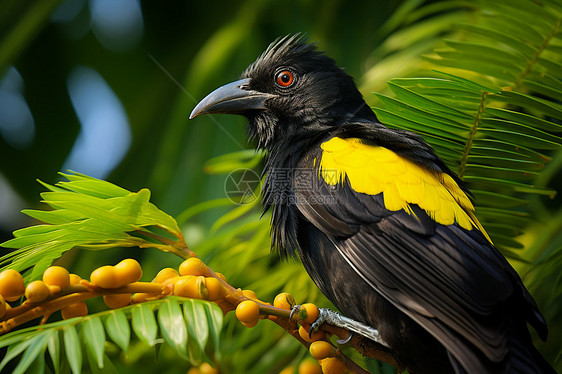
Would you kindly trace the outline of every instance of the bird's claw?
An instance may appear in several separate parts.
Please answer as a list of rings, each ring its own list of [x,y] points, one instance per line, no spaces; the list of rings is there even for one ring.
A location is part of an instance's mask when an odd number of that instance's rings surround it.
[[[326,308],[319,308],[319,316],[315,322],[311,326],[309,335],[318,329],[322,323],[327,323],[331,325],[341,327],[348,330],[350,334],[345,339],[336,341],[339,344],[346,344],[351,340],[353,333],[355,333],[368,338],[376,342],[385,346],[389,346],[383,341],[378,330],[372,327],[346,317]]]
[[[350,342],[354,335],[354,332],[350,331],[349,332],[348,336],[344,339],[340,339],[336,340],[336,343],[339,345],[344,345]]]
[[[291,310],[289,317],[289,320],[292,320],[293,315],[296,313],[297,313],[297,315],[300,310],[301,305],[294,305],[292,309]]]
[[[383,341],[378,330],[372,327],[346,317],[341,315],[338,313],[326,308],[319,308],[319,313],[318,317],[311,325],[309,332],[309,337],[312,338],[312,334],[317,331],[322,324],[325,323],[343,328],[349,331],[349,335],[344,339],[337,340],[336,342],[341,345],[348,343],[352,338],[354,333],[355,333],[368,338],[384,346],[389,347],[387,343]],[[289,319],[291,319],[295,313],[299,313],[301,305],[295,305],[292,309],[290,313]]]
[[[309,335],[318,330],[319,327],[325,322],[329,321],[330,319],[330,313],[338,314],[326,308],[319,308],[319,315],[315,321],[311,324]]]

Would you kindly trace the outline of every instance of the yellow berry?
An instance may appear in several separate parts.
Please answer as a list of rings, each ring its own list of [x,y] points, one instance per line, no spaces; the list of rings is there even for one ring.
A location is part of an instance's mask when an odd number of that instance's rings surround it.
[[[54,295],[59,293],[61,291],[61,287],[57,285],[48,285],[49,290],[50,294],[50,295]]]
[[[242,292],[244,296],[245,296],[250,299],[254,300],[258,300],[256,293],[252,290],[243,290]]]
[[[50,291],[48,286],[42,281],[37,280],[32,282],[28,284],[25,290],[25,296],[30,302],[37,303],[43,301],[50,295]]]
[[[84,301],[79,301],[79,302],[69,305],[65,307],[61,310],[62,318],[65,319],[70,319],[70,318],[86,316],[88,314],[88,310],[86,305]]]
[[[256,320],[251,322],[241,322],[242,324],[243,325],[248,328],[252,328],[256,326],[259,321],[259,319]]]
[[[131,303],[134,304],[153,300],[157,300],[163,296],[161,294],[141,293],[136,293],[132,295],[131,299]]]
[[[7,308],[7,304],[4,299],[2,295],[0,295],[0,318],[4,317],[5,313],[6,315]]]
[[[311,324],[315,322],[319,315],[319,310],[317,306],[313,304],[309,303],[308,303],[301,305],[299,311],[299,318],[305,322],[309,324]]]
[[[74,285],[79,284],[82,279],[81,277],[76,274],[71,273],[69,276],[70,285]]]
[[[295,367],[293,366],[289,366],[287,367],[285,367],[281,372],[280,370],[279,374],[294,374],[295,372]]]
[[[304,359],[300,364],[298,370],[298,374],[322,374],[322,369],[319,363],[315,360],[309,359]]]
[[[193,276],[181,276],[179,277],[174,277],[168,280],[166,284],[173,283],[173,294],[177,296],[188,297],[187,295],[191,295],[192,298],[196,293],[196,292],[190,281]]]
[[[187,374],[201,374],[198,368],[196,367],[192,367],[188,370]]]
[[[182,276],[177,279],[174,284],[174,289],[173,293],[178,296],[191,298],[202,299],[208,299],[208,291],[205,282],[205,277],[201,276],[189,276]]]
[[[192,257],[187,259],[180,264],[179,270],[179,274],[183,276],[185,275],[206,276],[210,275],[207,265],[202,262],[198,257]]]
[[[2,295],[6,301],[14,301],[20,298],[24,294],[25,290],[25,286],[22,275],[14,269],[8,269],[0,272],[0,295]]]
[[[253,323],[258,321],[260,312],[259,311],[259,307],[257,303],[253,301],[249,300],[245,300],[240,303],[236,308],[236,313],[235,311],[236,316],[241,322],[249,324]]]
[[[43,274],[43,279],[42,277],[44,283],[50,286],[57,286],[62,289],[70,285],[70,276],[68,270],[60,266],[52,266],[47,268]]]
[[[274,306],[281,309],[290,310],[294,307],[295,303],[294,297],[291,294],[287,293],[280,293],[275,297],[274,302]]]
[[[112,288],[116,288],[121,287],[117,284],[115,267],[108,265],[95,269],[90,276],[90,280],[92,284],[101,288],[111,289]]]
[[[159,272],[156,276],[152,281],[154,283],[163,283],[165,280],[179,276],[179,274],[175,269],[171,268],[167,267],[169,268],[164,268],[161,270]]]
[[[175,285],[176,282],[183,277],[177,276],[163,280],[162,283],[164,289],[170,285]]]
[[[299,334],[304,341],[311,343],[320,340],[324,339],[325,337],[325,332],[321,330],[315,331],[314,330],[310,336],[309,333],[303,326],[299,326]]]
[[[114,309],[120,308],[129,305],[131,301],[131,294],[129,293],[125,293],[123,294],[111,294],[105,295],[104,294],[103,299],[105,303],[109,308]]]
[[[199,370],[200,374],[218,374],[218,370],[210,365],[209,363],[205,362],[199,366]]]
[[[325,341],[316,341],[311,343],[309,347],[309,351],[312,357],[317,360],[321,360],[326,358],[334,354],[336,350],[329,342]]]
[[[226,289],[225,288],[219,280],[213,277],[207,277],[206,279],[205,277],[206,286],[208,293],[208,300],[213,301],[223,299],[226,293]]]
[[[116,281],[118,285],[117,287],[122,287],[128,284],[133,283],[139,281],[142,276],[142,269],[139,263],[133,259],[129,258],[123,260],[114,266],[115,272]]]
[[[323,359],[320,363],[322,368],[322,372],[325,374],[342,374],[346,372],[347,368],[344,362],[339,358],[333,357],[328,357],[330,358]]]

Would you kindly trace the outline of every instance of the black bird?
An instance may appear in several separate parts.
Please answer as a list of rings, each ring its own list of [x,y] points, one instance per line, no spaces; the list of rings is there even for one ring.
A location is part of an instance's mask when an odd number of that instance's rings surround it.
[[[414,373],[555,373],[532,344],[527,323],[533,326],[544,341],[547,335],[546,322],[516,272],[494,246],[474,215],[470,194],[462,182],[443,162],[420,136],[407,131],[389,129],[380,123],[355,86],[354,81],[329,58],[296,34],[277,40],[243,73],[242,79],[219,88],[202,100],[191,114],[224,113],[240,114],[248,118],[250,136],[256,139],[258,147],[267,150],[264,172],[267,176],[262,191],[264,208],[272,210],[272,246],[286,256],[298,252],[307,271],[316,284],[343,315],[376,328],[402,367]]]

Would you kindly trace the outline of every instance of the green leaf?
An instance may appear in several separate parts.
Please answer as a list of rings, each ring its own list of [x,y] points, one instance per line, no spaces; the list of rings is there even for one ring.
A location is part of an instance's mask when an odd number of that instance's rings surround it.
[[[499,30],[484,25],[463,23],[459,23],[456,25],[459,29],[472,32],[489,38],[498,42],[504,43],[512,48],[517,51],[526,56],[532,56],[536,53],[536,48],[529,44],[517,38]],[[466,67],[467,63],[463,66]]]
[[[489,46],[485,44],[477,43],[466,41],[444,40],[445,44],[453,48],[461,55],[468,55],[481,57],[486,56],[486,61],[496,61],[502,64],[508,63],[510,65],[523,70],[530,60],[520,53],[514,50],[509,51],[500,49],[495,46]]]
[[[158,313],[158,319],[163,337],[176,351],[180,356],[190,360],[187,356],[187,345],[188,337],[186,324],[179,303],[173,298],[168,298],[159,306]]]
[[[60,339],[58,330],[53,330],[53,333],[50,335],[48,343],[48,351],[56,374],[60,372]]]
[[[468,85],[463,82],[457,82],[452,80],[440,78],[396,78],[391,81],[401,87],[407,88],[423,96],[436,97],[443,99],[449,97],[455,100],[467,101],[477,105],[480,101],[480,91],[487,91],[486,87],[480,86],[476,84]],[[473,86],[477,86],[478,90],[474,90]],[[435,73],[443,74],[440,71]]]
[[[35,341],[34,337],[30,337],[25,340],[13,345],[8,346],[7,351],[3,359],[0,363],[0,373],[4,367],[13,359],[19,355],[31,345]]]
[[[125,314],[122,310],[119,309],[110,311],[107,316],[104,320],[105,326],[107,333],[114,343],[118,346],[124,351],[127,352],[130,339],[130,328],[129,323]]]
[[[39,354],[33,361],[30,366],[25,373],[30,374],[44,374],[46,371],[45,355],[43,354]]]
[[[133,329],[139,339],[151,347],[157,343],[156,339],[158,328],[154,314],[153,309],[145,303],[140,304],[136,305],[131,308],[132,316],[132,323]]]
[[[524,170],[506,168],[494,167],[469,163],[466,167],[464,176],[480,176],[485,177],[492,178],[498,175],[498,174],[502,176],[502,178],[506,178],[519,181],[531,180],[538,175],[536,172],[532,172]]]
[[[500,93],[501,89],[497,87],[488,84],[484,85],[483,83],[473,81],[469,79],[460,76],[445,72],[437,70],[432,70],[442,76],[446,77],[447,85],[458,84],[475,93],[487,92],[492,93]]]
[[[490,114],[499,118],[519,123],[524,123],[529,125],[535,128],[540,129],[544,131],[549,131],[562,132],[562,126],[556,123],[529,114],[516,112],[514,111],[501,108],[486,108],[486,114]]]
[[[196,361],[200,360],[201,352],[204,352],[209,336],[209,322],[206,315],[205,306],[208,302],[203,302],[199,300],[190,299],[183,302],[183,311],[187,325],[189,338],[188,341],[188,346],[190,350],[190,354]]]
[[[65,189],[79,193],[85,194],[91,196],[105,199],[115,197],[123,197],[131,193],[130,191],[109,182],[102,180],[80,173],[74,171],[71,173],[60,173],[63,177],[67,178],[70,182],[58,182],[56,186],[60,186]]]
[[[53,335],[51,331],[45,331],[47,332],[36,334],[32,339],[32,343],[26,349],[23,355],[15,369],[14,368],[13,374],[25,373],[32,363],[40,357],[44,360],[44,354],[48,343],[52,335]]]
[[[520,158],[541,162],[549,161],[551,159],[538,152],[520,145],[508,142],[504,140],[500,140],[488,138],[488,139],[474,139],[472,150],[476,149],[478,154],[491,154],[482,152],[477,150],[482,149],[492,149],[498,152],[505,151],[510,153],[511,155],[516,154],[520,155]]]
[[[60,359],[60,350],[59,331],[63,331],[64,348],[69,366],[73,373],[81,372],[83,362],[82,343],[92,372],[115,372],[113,365],[107,366],[109,361],[105,353],[106,329],[109,336],[123,351],[127,351],[130,338],[130,329],[127,316],[131,315],[133,328],[140,340],[151,346],[164,341],[157,338],[159,323],[164,338],[180,355],[184,359],[194,363],[200,362],[211,330],[218,333],[222,324],[222,312],[216,304],[207,301],[170,297],[167,298],[102,312],[79,318],[64,320],[14,331],[0,336],[0,347],[8,345],[8,351],[0,365],[0,370],[16,357],[22,355],[18,364],[20,373],[31,369],[38,370],[43,366],[47,348],[56,373],[65,365],[65,361]],[[210,315],[214,320],[208,319],[207,308],[216,311],[219,315]],[[158,323],[153,311],[158,308]],[[182,308],[184,303],[188,303],[188,309]],[[190,316],[187,322],[184,316]],[[192,333],[192,339],[187,338]],[[79,335],[76,326],[80,329]],[[214,334],[217,340],[219,335]]]
[[[558,104],[522,93],[509,91],[503,91],[498,95],[494,95],[494,100],[504,102],[508,104],[520,106],[529,110],[536,110],[548,116],[555,118],[562,118],[562,106]]]
[[[33,336],[35,332],[31,331],[31,332],[23,330],[17,330],[1,336],[0,337],[0,348],[7,347],[5,346],[10,346],[26,339]]]
[[[217,304],[213,303],[205,303],[205,311],[208,323],[209,333],[209,341],[212,345],[214,352],[219,352],[220,334],[222,328],[223,322],[223,312]]]
[[[458,137],[460,139],[464,138],[463,133],[468,134],[468,127],[467,125],[445,117],[438,114],[427,112],[424,110],[418,109],[401,101],[383,95],[379,95],[381,102],[392,107],[392,111],[396,116],[407,117],[409,121],[414,121],[435,129],[449,131],[448,136],[452,138]]]
[[[486,152],[485,155],[470,155],[468,159],[470,163],[476,163],[486,165],[516,169],[532,171],[540,170],[544,168],[544,162],[537,162],[526,160],[515,159],[507,157],[503,157],[499,156],[496,152]]]
[[[478,205],[481,206],[487,206],[494,207],[501,206],[505,208],[509,208],[520,207],[528,204],[527,200],[503,194],[475,189],[472,189],[471,193],[472,192]]]
[[[402,116],[396,115],[393,111],[381,108],[376,108],[375,112],[378,118],[384,123],[392,126],[417,132],[423,135],[428,135],[437,136],[445,138],[451,137],[454,140],[459,140],[463,139],[460,136],[456,135],[451,136],[450,132],[441,130],[441,129],[433,127],[434,128],[427,127],[423,124],[419,122],[413,121],[406,117]]]
[[[494,138],[507,141],[527,147],[539,149],[550,150],[554,150],[560,148],[560,144],[553,141],[532,136],[523,134],[513,131],[498,129],[486,128],[482,128],[480,131],[481,133]]]
[[[512,210],[497,208],[481,207],[476,208],[476,214],[480,220],[485,221],[489,219],[493,221],[504,222],[509,222],[520,227],[524,227],[529,224],[530,220],[530,214],[527,212],[519,212]]]
[[[432,113],[443,113],[462,123],[467,120],[471,121],[471,117],[465,113],[456,109],[456,108],[440,104],[439,102],[432,100],[417,93],[415,91],[404,88],[396,84],[391,80],[388,85],[399,99],[406,102],[410,105],[417,108],[421,108]]]
[[[67,359],[71,369],[74,374],[80,374],[82,365],[82,350],[80,340],[78,334],[74,325],[69,325],[64,328],[64,343],[66,354]]]
[[[68,223],[82,219],[87,218],[80,212],[63,209],[51,211],[45,211],[26,209],[21,212],[27,215],[40,221],[50,224],[56,225]]]
[[[493,234],[495,235],[491,235],[491,237],[495,245],[501,246],[503,248],[509,248],[519,250],[524,248],[523,244],[518,241],[512,237],[499,234]],[[517,255],[513,254],[509,257],[513,257]],[[520,259],[520,255],[515,258]],[[506,252],[503,249],[502,252]],[[507,252],[503,254],[507,254],[509,252]]]
[[[105,333],[101,318],[91,316],[86,318],[81,324],[81,331],[86,348],[90,355],[96,360],[97,365],[101,370],[103,367],[103,363],[105,339]]]
[[[454,68],[471,70],[472,71],[487,76],[493,76],[508,84],[514,82],[516,78],[512,71],[507,67],[500,65],[496,62],[488,62],[477,56],[462,55],[454,53],[439,52],[439,57],[427,56],[423,57],[430,62],[441,65]]]
[[[549,189],[505,179],[494,178],[478,176],[465,175],[464,180],[470,183],[471,187],[481,189],[485,188],[490,191],[501,191],[502,193],[509,194],[513,192],[527,193],[531,193],[543,195],[551,197],[555,195],[556,191]]]
[[[521,135],[525,137],[530,137],[534,139],[538,139],[550,144],[554,144],[553,149],[560,148],[562,138],[551,134],[541,130],[538,130],[530,126],[525,124],[512,121],[505,120],[499,119],[485,118],[480,122],[484,128],[486,126],[498,129],[502,129],[516,133]],[[525,144],[520,142],[520,144]]]
[[[64,252],[76,247],[91,249],[105,249],[115,247],[124,247],[139,246],[144,247],[157,246],[154,242],[128,234],[137,231],[142,231],[149,227],[157,227],[176,237],[179,241],[183,241],[183,236],[175,220],[149,202],[150,191],[145,189],[132,193],[110,183],[79,174],[64,174],[70,181],[57,183],[57,188],[44,184],[52,191],[42,193],[43,200],[55,210],[47,212],[30,210],[24,212],[49,224],[33,226],[14,232],[14,239],[4,242],[2,246],[17,249],[0,258],[0,266],[9,265],[20,272],[29,268],[34,268],[26,277],[27,281],[39,278],[45,269]]]

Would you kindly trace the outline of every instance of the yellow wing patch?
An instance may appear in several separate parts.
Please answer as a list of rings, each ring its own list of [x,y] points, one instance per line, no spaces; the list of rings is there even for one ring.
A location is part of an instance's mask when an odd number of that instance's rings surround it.
[[[456,222],[462,227],[470,231],[475,226],[488,237],[486,233],[472,212],[474,208],[470,200],[453,179],[448,174],[429,171],[402,157],[387,148],[363,144],[360,139],[352,138],[345,139],[334,137],[321,145],[323,152],[320,164],[320,173],[325,182],[330,185],[335,185],[343,180],[347,176],[352,188],[357,192],[373,195],[383,194],[384,203],[386,208],[392,211],[403,209],[408,213],[413,214],[409,204],[417,204],[420,208],[424,209],[433,220],[444,225],[449,225]]]

